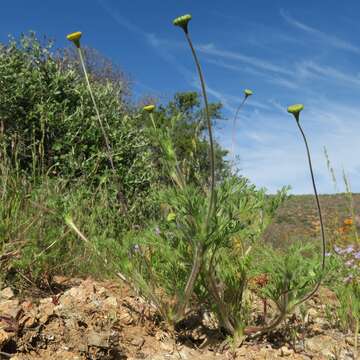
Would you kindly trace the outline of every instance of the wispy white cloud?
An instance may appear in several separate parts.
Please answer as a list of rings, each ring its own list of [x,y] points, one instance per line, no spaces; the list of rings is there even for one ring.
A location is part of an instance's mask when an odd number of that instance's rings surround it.
[[[353,73],[340,70],[333,66],[322,64],[313,60],[300,60],[294,64],[290,63],[283,69],[282,74],[274,73],[273,69],[277,66],[268,62],[266,67],[261,67],[261,71],[257,65],[253,68],[253,64],[249,62],[245,66],[243,65],[229,63],[217,58],[217,57],[226,58],[227,51],[219,50],[213,51],[217,48],[212,44],[210,53],[206,50],[207,53],[215,56],[215,59],[210,58],[205,60],[207,62],[218,67],[231,71],[246,73],[253,75],[260,78],[264,81],[286,88],[293,90],[299,89],[301,85],[304,85],[304,82],[316,80],[331,81],[341,83],[341,85],[356,86],[360,85],[360,73]],[[229,58],[240,60],[242,63],[242,55],[239,59],[233,52],[233,56]]]
[[[249,178],[259,186],[265,186],[273,193],[282,186],[289,184],[293,187],[293,193],[311,193],[312,191],[304,145],[296,127],[293,118],[288,114],[282,113],[274,114],[261,112],[252,114],[249,121],[239,123],[238,137],[236,151],[240,158],[241,173]],[[360,180],[360,159],[354,153],[358,147],[358,134],[360,130],[360,106],[352,104],[344,104],[328,99],[307,99],[306,106],[301,120],[310,145],[318,188],[321,193],[330,193],[334,191],[330,175],[327,170],[323,147],[327,147],[331,162],[338,176],[340,185],[343,167],[348,174],[352,183],[357,184]],[[221,136],[226,137],[226,131]]]
[[[303,61],[296,64],[296,74],[305,79],[312,79],[316,78],[320,79],[327,80],[331,79],[342,83],[343,84],[353,85],[360,86],[360,75],[342,71],[339,70],[334,67],[326,65],[321,65],[313,61]]]
[[[305,32],[312,36],[312,38],[315,38],[328,45],[335,48],[348,51],[359,54],[360,52],[360,47],[357,46],[348,41],[339,38],[333,35],[328,34],[295,19],[282,9],[280,10],[280,14],[285,21],[292,26]]]
[[[246,64],[250,65],[255,68],[262,70],[268,71],[284,75],[289,75],[291,72],[280,65],[275,64],[271,62],[255,57],[246,55],[239,53],[217,48],[214,44],[208,44],[204,45],[197,45],[197,50],[203,53],[221,58],[239,61]]]
[[[227,63],[221,60],[213,59],[207,59],[206,62],[217,66],[225,69],[231,71],[241,72],[256,76],[270,83],[274,84],[290,89],[298,89],[298,84],[293,81],[294,73],[288,75],[288,78],[283,77],[276,74],[275,75],[271,72],[260,71],[253,68],[251,66],[237,65]]]

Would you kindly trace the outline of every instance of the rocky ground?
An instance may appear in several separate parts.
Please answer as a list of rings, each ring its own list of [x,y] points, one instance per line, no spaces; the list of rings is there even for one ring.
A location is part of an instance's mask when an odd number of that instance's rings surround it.
[[[155,360],[188,359],[201,359],[205,360],[218,359],[278,359],[282,358],[294,360],[321,359],[342,359],[347,360],[356,359],[354,352],[354,337],[349,334],[343,334],[332,325],[331,306],[336,305],[336,296],[327,289],[322,289],[319,295],[312,301],[304,316],[294,315],[278,330],[263,338],[251,339],[241,339],[238,344],[229,344],[224,337],[214,326],[209,314],[194,317],[182,330],[175,343],[172,338],[162,327],[152,309],[125,287],[113,282],[97,282],[93,280],[73,280],[60,277],[55,279],[57,286],[56,294],[43,298],[19,299],[9,287],[0,291],[0,359],[25,360],[43,359],[62,360],[79,359],[151,359]]]

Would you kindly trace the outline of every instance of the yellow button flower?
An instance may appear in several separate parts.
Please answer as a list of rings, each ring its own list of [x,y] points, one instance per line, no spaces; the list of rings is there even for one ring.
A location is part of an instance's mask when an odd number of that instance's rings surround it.
[[[68,40],[73,42],[79,49],[80,45],[80,39],[82,35],[82,32],[75,32],[68,34],[67,37]]]
[[[181,27],[185,32],[187,32],[188,24],[192,17],[190,14],[186,14],[186,15],[181,16],[174,19],[173,22],[174,25],[177,26]]]
[[[170,212],[167,216],[167,221],[170,222],[175,220],[176,218],[176,214],[172,212]]]
[[[253,91],[249,89],[245,89],[244,92],[245,96],[247,97],[253,95]]]
[[[287,111],[295,116],[298,116],[300,112],[304,109],[304,105],[302,104],[296,104],[292,105],[288,107]]]
[[[154,108],[155,110],[155,105],[146,105],[148,106],[144,106],[143,109],[145,111],[149,112],[153,112]]]

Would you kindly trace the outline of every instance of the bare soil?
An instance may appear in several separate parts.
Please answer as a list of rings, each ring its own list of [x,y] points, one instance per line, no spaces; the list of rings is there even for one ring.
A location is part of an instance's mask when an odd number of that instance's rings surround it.
[[[58,291],[50,296],[36,298],[20,299],[9,287],[0,291],[0,359],[24,360],[47,359],[55,360],[86,359],[151,359],[155,360],[184,359],[200,359],[204,360],[221,359],[276,359],[285,358],[294,360],[301,359],[356,359],[354,351],[354,337],[350,334],[343,334],[336,327],[331,318],[331,307],[337,304],[336,295],[324,288],[311,302],[304,319],[298,314],[293,315],[277,330],[260,338],[241,338],[235,343],[229,343],[210,314],[200,312],[191,316],[183,324],[174,338],[160,321],[153,309],[124,285],[119,283],[110,281],[100,282],[89,279],[84,280],[55,277],[54,282]],[[254,316],[261,316],[261,305],[254,297]]]

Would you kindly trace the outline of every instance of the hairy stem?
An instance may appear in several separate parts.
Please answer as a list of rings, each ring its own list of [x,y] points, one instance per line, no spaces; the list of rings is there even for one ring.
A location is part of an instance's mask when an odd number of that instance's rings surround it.
[[[236,334],[235,333],[235,329],[231,322],[230,321],[226,307],[217,289],[213,272],[209,272],[207,279],[208,282],[210,286],[211,292],[213,296],[219,311],[223,325],[228,332],[232,335]]]
[[[325,266],[325,260],[326,244],[325,233],[321,209],[319,198],[316,186],[315,181],[312,164],[308,143],[304,132],[301,126],[298,118],[296,118],[296,122],[301,133],[305,144],[310,172],[312,183],[316,201],[318,212],[320,223],[321,230],[322,246],[322,258],[321,269],[323,273]],[[322,273],[313,290],[308,293],[305,297],[294,305],[297,306],[311,298],[317,291],[321,284],[323,275]]]
[[[185,308],[189,301],[193,291],[195,284],[195,282],[200,272],[202,264],[203,252],[203,246],[200,244],[196,246],[194,254],[193,261],[192,269],[186,284],[184,292],[184,296],[180,303],[176,312],[176,321],[180,320],[184,314]]]
[[[231,149],[231,153],[233,157],[233,161],[235,162],[235,143],[236,125],[236,121],[239,113],[245,102],[247,98],[246,95],[240,104],[237,109],[233,120],[232,133],[232,140]]]
[[[118,190],[118,197],[121,202],[123,207],[126,212],[127,208],[127,202],[124,194],[122,185],[117,175],[113,160],[112,151],[109,139],[105,130],[98,108],[92,89],[89,79],[84,60],[82,52],[80,47],[78,47],[78,51],[81,65],[82,67],[86,82],[90,95],[96,114],[105,142],[106,146],[107,153],[111,168],[114,175],[117,180]]]
[[[205,115],[207,123],[209,139],[210,147],[210,173],[211,177],[210,192],[210,196],[208,212],[206,220],[206,230],[208,230],[209,225],[211,217],[213,212],[215,191],[215,165],[214,144],[212,132],[212,128],[210,116],[209,111],[208,100],[207,96],[205,83],[200,64],[194,48],[190,37],[187,31],[185,31],[185,35],[192,53],[196,66],[201,86],[203,96],[205,105]]]

